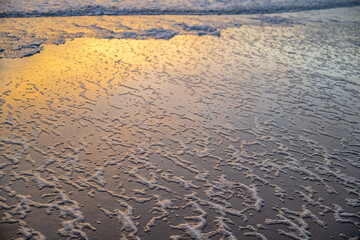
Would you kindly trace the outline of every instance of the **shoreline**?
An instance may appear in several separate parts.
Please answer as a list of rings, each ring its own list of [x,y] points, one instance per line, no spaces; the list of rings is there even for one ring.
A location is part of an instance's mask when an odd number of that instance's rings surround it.
[[[115,16],[86,16],[38,18],[4,18],[1,24],[2,30],[0,40],[4,43],[0,51],[0,58],[14,58],[31,56],[39,53],[44,45],[53,44],[58,45],[77,38],[89,37],[109,39],[163,39],[167,40],[178,35],[208,35],[219,37],[224,29],[241,27],[243,25],[265,25],[270,26],[275,25],[292,27],[303,23],[312,24],[307,20],[314,19],[321,21],[321,19],[327,19],[326,12],[332,16],[334,12],[338,12],[340,15],[336,17],[342,21],[349,21],[351,24],[360,22],[357,17],[360,11],[360,7],[354,7],[350,8],[343,8],[323,10],[315,10],[319,17],[313,16],[313,11],[307,11],[299,13],[295,12],[282,13],[278,14],[242,15],[206,15],[202,16],[192,15],[171,15]],[[305,21],[298,17],[300,14],[306,17]],[[137,17],[137,22],[133,22],[133,17]]]

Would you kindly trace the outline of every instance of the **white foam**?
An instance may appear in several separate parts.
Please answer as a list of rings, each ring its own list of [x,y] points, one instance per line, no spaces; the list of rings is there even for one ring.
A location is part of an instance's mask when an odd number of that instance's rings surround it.
[[[138,230],[136,224],[133,219],[133,207],[123,201],[119,201],[119,204],[124,207],[126,207],[126,211],[122,211],[118,209],[116,209],[112,212],[109,211],[103,208],[99,208],[108,216],[115,216],[122,225],[122,228],[120,229],[123,229],[127,231],[133,236],[137,239],[140,239],[137,237],[133,235],[136,234]]]

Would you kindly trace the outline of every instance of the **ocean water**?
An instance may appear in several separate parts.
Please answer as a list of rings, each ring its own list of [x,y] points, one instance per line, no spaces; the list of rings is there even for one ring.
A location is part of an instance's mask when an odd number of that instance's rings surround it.
[[[162,1],[156,0],[80,0],[75,1],[67,0],[52,1],[42,0],[1,0],[0,16],[5,17],[20,17],[43,16],[64,16],[105,15],[130,15],[137,14],[141,15],[148,14],[226,14],[282,12],[327,8],[353,6],[360,4],[360,0],[305,0],[301,1],[295,0],[181,0],[183,1],[171,0]]]
[[[0,29],[0,239],[270,239],[353,239],[358,239],[360,232],[360,82],[359,78],[360,8],[357,1],[143,1],[1,1]]]

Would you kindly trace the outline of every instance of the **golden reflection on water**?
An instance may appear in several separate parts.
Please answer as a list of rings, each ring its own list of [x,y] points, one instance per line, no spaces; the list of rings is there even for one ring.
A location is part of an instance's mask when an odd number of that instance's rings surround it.
[[[35,97],[39,100],[50,93],[54,94],[71,96],[76,98],[80,92],[86,89],[90,99],[95,95],[95,91],[107,86],[109,81],[120,82],[130,86],[133,73],[145,72],[156,65],[163,69],[165,64],[176,65],[177,69],[187,69],[194,72],[194,74],[198,71],[192,63],[194,61],[207,50],[210,45],[218,39],[211,37],[202,37],[200,42],[199,37],[187,35],[189,36],[178,36],[169,40],[154,40],[156,39],[142,40],[125,39],[119,40],[115,39],[111,40],[88,38],[82,38],[70,41],[63,45],[46,45],[44,50],[39,54],[33,56],[20,59],[3,60],[0,75],[2,89],[7,89],[11,91],[13,98],[23,99],[24,98]],[[148,77],[151,71],[141,79],[135,79],[145,84],[151,84],[153,77]],[[195,45],[197,49],[190,54],[181,54],[181,52],[190,52]],[[5,85],[11,81],[16,84]]]

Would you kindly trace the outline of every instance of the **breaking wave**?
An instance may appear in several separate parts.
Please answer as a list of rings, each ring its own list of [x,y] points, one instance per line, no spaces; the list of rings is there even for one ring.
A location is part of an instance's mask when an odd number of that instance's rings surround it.
[[[67,1],[68,0],[52,1],[40,0],[36,1],[16,0],[14,1],[6,1],[1,3],[0,17],[34,17],[57,16],[82,16],[105,15],[142,15],[191,14],[203,15],[222,14],[243,14],[264,13],[285,12],[309,10],[339,7],[346,7],[360,5],[360,0],[320,0],[314,1],[306,0],[302,1],[292,0],[254,0],[198,0],[200,1],[188,0],[179,1],[171,0],[164,1],[150,0],[143,1],[139,0],[132,1],[126,0],[122,1],[116,0],[95,0]]]

